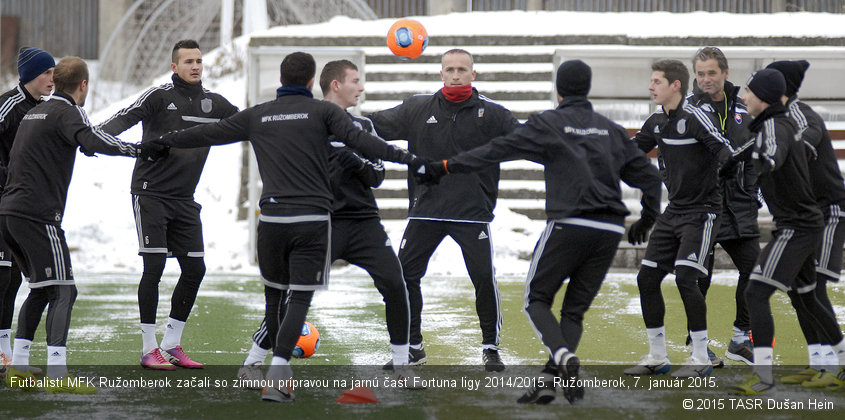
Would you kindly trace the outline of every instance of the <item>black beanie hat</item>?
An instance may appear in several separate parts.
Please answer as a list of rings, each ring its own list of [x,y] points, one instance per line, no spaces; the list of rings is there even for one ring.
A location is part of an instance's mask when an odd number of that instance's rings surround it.
[[[785,95],[788,97],[794,96],[800,88],[806,71],[811,63],[805,60],[796,60],[794,61],[784,60],[770,63],[766,68],[769,69],[774,69],[782,73],[785,79],[786,85]]]
[[[759,99],[769,104],[781,103],[781,98],[784,94],[786,87],[786,83],[784,77],[779,71],[772,69],[764,69],[753,73],[749,78],[746,84],[748,89],[752,91]]]
[[[560,65],[557,71],[556,80],[556,90],[561,97],[572,96],[586,96],[590,91],[592,74],[591,69],[587,64],[580,60],[567,60]]]

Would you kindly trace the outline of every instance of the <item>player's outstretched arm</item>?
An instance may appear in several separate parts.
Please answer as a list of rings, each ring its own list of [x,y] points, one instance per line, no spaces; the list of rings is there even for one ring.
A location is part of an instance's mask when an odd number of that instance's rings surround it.
[[[141,151],[139,145],[125,142],[91,125],[84,110],[78,106],[73,106],[59,117],[63,120],[60,126],[62,129],[62,137],[70,144],[79,146],[85,154],[91,156],[96,153],[108,155],[118,155],[134,157],[138,157]]]
[[[157,105],[159,96],[158,92],[162,89],[162,85],[150,88],[146,91],[131,105],[118,111],[107,120],[97,126],[104,131],[112,135],[118,135],[130,128],[145,118],[158,112]]]
[[[167,147],[182,148],[193,148],[228,144],[240,141],[246,141],[249,137],[249,121],[251,109],[247,109],[215,123],[198,125],[184,130],[170,132],[163,135],[158,138],[150,141]]]
[[[426,162],[406,150],[387,143],[385,140],[355,126],[349,116],[342,110],[334,104],[328,104],[326,107],[328,127],[331,134],[334,134],[337,139],[343,139],[342,141],[350,147],[358,151],[365,157],[369,159],[380,159],[397,163],[406,164],[415,168]]]
[[[532,116],[524,125],[520,125],[510,134],[492,139],[486,143],[473,149],[462,152],[448,159],[446,167],[449,173],[463,173],[477,171],[504,161],[509,161],[523,159],[543,163],[545,150],[544,141],[552,137],[546,124],[537,116]]]

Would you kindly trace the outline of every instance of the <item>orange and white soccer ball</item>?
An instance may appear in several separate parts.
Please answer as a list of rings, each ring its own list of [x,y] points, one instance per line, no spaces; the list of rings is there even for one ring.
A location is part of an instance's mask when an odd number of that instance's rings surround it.
[[[420,22],[410,19],[400,19],[392,25],[387,35],[386,40],[389,49],[396,55],[404,59],[415,59],[422,55],[429,42],[429,38],[426,29]]]
[[[300,336],[293,350],[292,356],[298,358],[307,358],[313,355],[318,349],[320,342],[320,333],[311,323],[306,321],[303,325]]]

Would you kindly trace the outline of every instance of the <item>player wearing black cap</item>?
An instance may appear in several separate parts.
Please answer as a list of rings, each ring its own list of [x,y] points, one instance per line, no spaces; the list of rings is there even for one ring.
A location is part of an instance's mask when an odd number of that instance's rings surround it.
[[[525,287],[525,309],[531,323],[551,356],[535,386],[519,399],[519,403],[547,404],[555,398],[554,375],[567,379],[569,386],[563,387],[564,395],[571,403],[583,397],[584,389],[576,384],[580,363],[575,353],[583,332],[583,317],[598,292],[624,233],[624,219],[628,211],[621,198],[620,180],[643,191],[643,217],[654,219],[660,211],[661,181],[656,168],[619,125],[594,112],[587,98],[591,81],[591,68],[580,59],[563,62],[557,71],[556,86],[560,102],[557,109],[532,115],[525,124],[507,136],[495,138],[488,143],[439,162],[431,162],[426,167],[436,178],[446,173],[469,173],[507,160],[526,159],[545,165],[547,227],[536,245]],[[569,279],[562,305],[560,323],[550,308],[565,279]]]
[[[823,215],[825,224],[821,239],[816,249],[816,285],[814,292],[818,301],[831,313],[835,314],[827,292],[827,281],[838,282],[842,263],[842,249],[845,242],[845,182],[841,175],[829,133],[822,118],[807,104],[799,100],[797,95],[810,62],[804,60],[792,61],[777,61],[770,64],[766,68],[778,70],[784,75],[786,86],[783,100],[808,152],[808,168],[814,196]],[[845,375],[838,380],[834,371],[838,361],[829,338],[813,327],[814,323],[806,317],[804,311],[798,311],[800,326],[808,344],[809,367],[795,374],[782,377],[781,383],[801,383],[806,387],[825,387],[836,383],[845,385]],[[797,290],[790,290],[789,295],[793,305],[801,305]]]
[[[740,160],[749,155],[760,171],[760,188],[777,227],[771,240],[762,251],[757,265],[752,273],[746,294],[754,340],[754,372],[745,382],[729,387],[730,392],[747,395],[756,395],[774,388],[772,369],[774,324],[769,300],[776,290],[787,292],[794,290],[800,303],[794,307],[813,323],[815,330],[830,337],[841,363],[845,357],[845,342],[834,317],[819,303],[813,290],[816,285],[814,253],[822,235],[823,219],[813,195],[805,148],[799,139],[796,128],[781,100],[786,86],[782,73],[772,69],[756,71],[749,79],[744,99],[749,111],[755,118],[750,127],[753,139],[744,151],[738,150],[731,161]]]

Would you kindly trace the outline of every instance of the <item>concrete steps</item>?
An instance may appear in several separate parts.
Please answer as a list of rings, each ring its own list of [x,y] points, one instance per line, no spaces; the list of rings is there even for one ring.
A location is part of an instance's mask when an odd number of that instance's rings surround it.
[[[452,48],[464,48],[472,53],[477,77],[473,84],[481,93],[511,110],[518,119],[525,120],[530,114],[553,108],[553,55],[558,47],[576,45],[720,45],[724,46],[743,45],[845,45],[845,38],[742,38],[630,38],[623,36],[442,36],[432,37],[424,55],[414,60],[404,60],[392,54],[385,46],[383,37],[272,37],[251,39],[250,46],[264,45],[308,47],[356,47],[365,51],[365,93],[359,109],[365,114],[396,106],[404,99],[415,94],[430,94],[443,86],[439,75],[441,54]],[[531,162],[503,162],[498,204],[535,220],[545,220],[544,206],[545,190],[542,166]],[[384,219],[406,219],[408,202],[405,167],[388,163],[387,179],[382,187],[374,190]],[[621,101],[610,98],[590,97],[595,109],[628,128],[638,128],[653,110],[643,81],[643,101]],[[639,192],[623,185],[624,199],[635,215],[639,215]],[[761,221],[765,226],[770,217],[764,207],[761,213]]]

